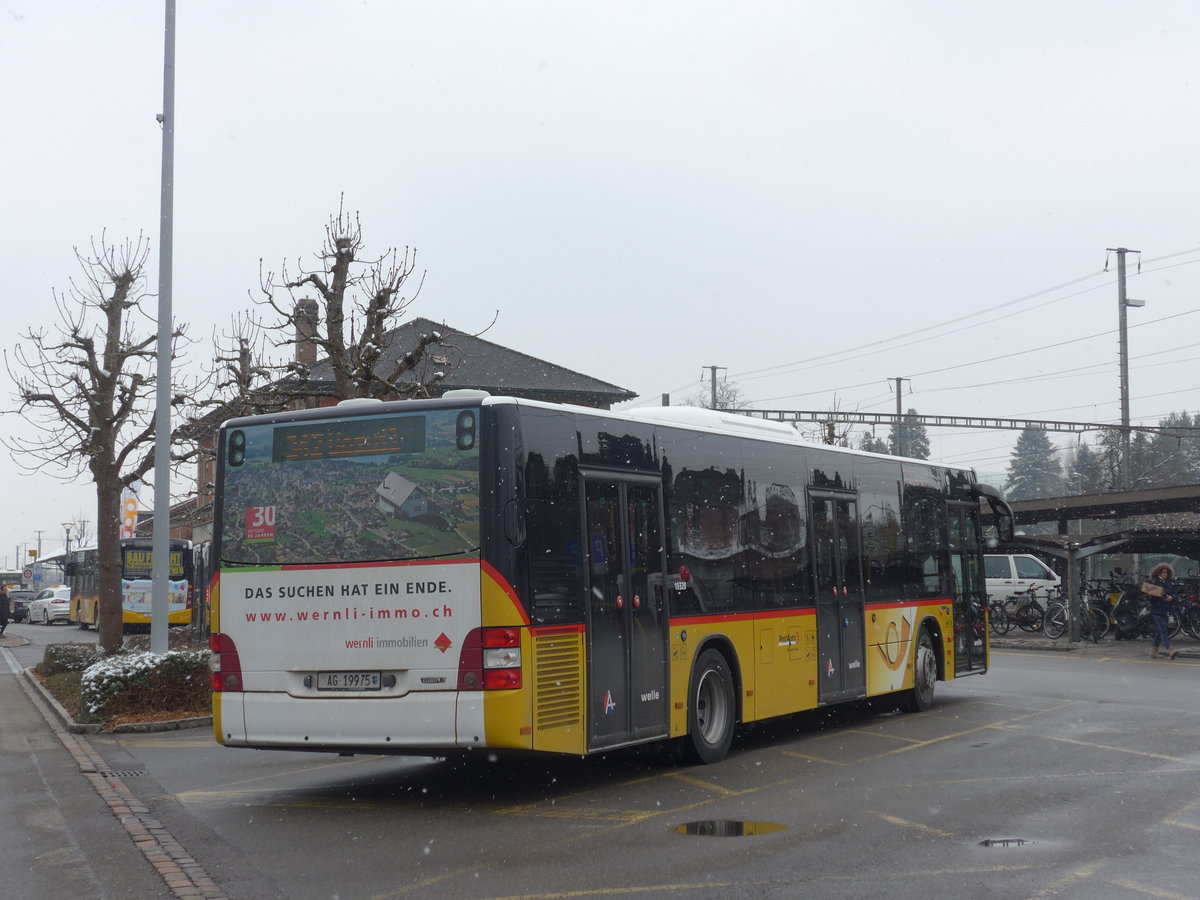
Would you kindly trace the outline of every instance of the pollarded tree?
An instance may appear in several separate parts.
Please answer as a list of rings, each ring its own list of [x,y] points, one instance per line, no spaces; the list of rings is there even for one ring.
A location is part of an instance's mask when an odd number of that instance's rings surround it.
[[[121,569],[119,534],[121,491],[154,470],[157,333],[155,322],[140,305],[146,297],[144,273],[149,247],[143,236],[116,247],[108,244],[102,234],[99,244],[93,241],[90,256],[75,250],[84,278],[71,281],[68,290],[53,292],[59,323],[52,328],[29,328],[5,365],[16,386],[17,410],[36,426],[36,437],[9,434],[3,442],[16,462],[29,472],[57,473],[65,480],[76,480],[86,469],[95,485],[99,604],[97,618],[100,644],[108,654],[119,650],[123,641]],[[179,390],[172,398],[172,408],[180,407],[199,390]],[[184,336],[183,328],[172,333],[172,353]],[[191,454],[172,455],[179,463]]]
[[[443,342],[443,334],[433,331],[417,335],[414,344],[401,348],[389,347],[389,334],[419,294],[425,276],[416,274],[416,251],[406,246],[402,253],[394,246],[377,257],[367,257],[358,215],[347,213],[340,204],[338,213],[329,219],[323,249],[316,255],[317,267],[308,270],[297,261],[294,273],[284,263],[279,274],[267,270],[260,278],[261,295],[256,301],[269,312],[267,324],[274,334],[286,336],[275,340],[275,346],[311,349],[311,356],[293,354],[296,358],[282,367],[288,376],[273,383],[276,398],[257,388],[260,400],[267,400],[267,406],[281,395],[292,401],[333,397],[339,400],[367,397],[399,398],[429,396],[435,384],[445,376],[446,359],[433,359],[431,350]],[[322,353],[321,363],[329,368],[328,376],[314,377],[312,367]]]
[[[271,363],[266,348],[267,341],[264,330],[250,315],[238,311],[232,318],[229,331],[214,334],[213,342],[214,358],[208,371],[214,385],[214,397],[219,407],[218,414],[221,419],[237,416],[278,411],[287,405],[288,399],[280,389],[278,380],[284,376],[289,367]],[[199,431],[206,431],[202,424]]]
[[[902,417],[902,429],[897,429],[894,425],[890,430],[888,440],[889,452],[893,455],[921,459],[929,459],[931,448],[927,431],[924,425],[919,423],[917,410],[909,408]]]
[[[1005,488],[1007,498],[1014,500],[1060,496],[1063,489],[1061,468],[1056,449],[1045,432],[1038,429],[1028,428],[1023,430],[1018,438],[1011,456]]]
[[[715,406],[713,406],[713,391],[711,387],[702,389],[682,402],[683,406],[707,408],[714,408],[718,410],[735,410],[748,408],[748,404],[736,384],[726,379],[722,379],[715,384]]]

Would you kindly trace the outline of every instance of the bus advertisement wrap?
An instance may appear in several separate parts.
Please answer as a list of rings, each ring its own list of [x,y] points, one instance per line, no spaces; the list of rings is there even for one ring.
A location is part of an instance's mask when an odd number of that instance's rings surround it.
[[[224,620],[221,627],[237,641],[257,646],[256,668],[302,668],[456,669],[465,634],[480,624],[478,561],[465,561],[310,569],[229,569],[222,573],[222,593],[230,607],[236,602],[237,614]],[[397,665],[397,650],[403,651],[404,666]]]

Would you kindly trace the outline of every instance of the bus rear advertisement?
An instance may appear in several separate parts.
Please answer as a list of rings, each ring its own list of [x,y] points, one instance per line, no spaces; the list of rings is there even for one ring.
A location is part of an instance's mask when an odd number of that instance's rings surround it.
[[[212,595],[214,731],[225,746],[342,752],[443,753],[489,748],[584,755],[645,742],[674,740],[696,762],[715,762],[728,751],[735,725],[884,693],[920,710],[932,704],[935,682],[987,671],[988,658],[982,561],[985,518],[1010,533],[1011,513],[998,494],[966,470],[809,444],[788,427],[698,410],[600,411],[506,398],[453,394],[438,400],[363,404],[231,420],[220,430]]]
[[[121,556],[122,620],[124,626],[149,626],[151,621],[153,552],[151,539],[138,538],[121,540]],[[68,552],[67,577],[72,589],[70,620],[83,629],[97,625],[99,602],[98,567],[98,550],[94,547],[83,547]],[[194,593],[193,563],[191,542],[171,539],[169,546],[168,619],[170,625],[191,624]]]

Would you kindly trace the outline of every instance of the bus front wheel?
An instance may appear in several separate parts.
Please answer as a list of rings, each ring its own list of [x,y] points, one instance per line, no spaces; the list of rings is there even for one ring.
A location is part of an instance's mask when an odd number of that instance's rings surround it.
[[[715,763],[725,757],[731,745],[736,718],[736,703],[732,675],[725,657],[718,651],[710,648],[701,653],[694,665],[689,693],[688,732],[686,741],[687,757],[694,762],[704,764]]]

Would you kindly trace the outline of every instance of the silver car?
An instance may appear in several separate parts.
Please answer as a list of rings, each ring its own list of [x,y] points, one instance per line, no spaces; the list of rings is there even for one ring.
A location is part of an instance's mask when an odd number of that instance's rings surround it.
[[[44,589],[38,593],[29,604],[28,615],[29,624],[40,624],[49,625],[59,621],[70,622],[70,604],[71,592],[69,587],[54,587]]]

